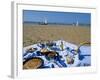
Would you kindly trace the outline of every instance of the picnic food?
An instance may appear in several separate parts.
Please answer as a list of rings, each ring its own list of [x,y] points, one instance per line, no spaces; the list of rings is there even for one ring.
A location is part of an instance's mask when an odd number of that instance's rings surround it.
[[[43,63],[43,60],[41,58],[35,57],[33,58],[28,60],[23,63],[23,69],[36,69],[41,67]]]
[[[27,49],[26,53],[27,52],[30,52],[31,53],[35,51],[36,50],[38,49],[36,48],[30,47],[32,48]]]
[[[66,58],[68,64],[73,64],[74,62],[74,61],[73,57],[68,55]]]
[[[50,51],[50,53],[49,51],[47,56],[50,58],[54,58],[57,54],[57,52]]]
[[[50,51],[46,49],[42,49],[41,52],[42,55],[46,55],[47,57],[52,58],[57,55],[57,52],[53,51]]]
[[[49,51],[48,49],[44,48],[40,50],[41,54],[43,55],[47,55]]]
[[[48,49],[44,48],[39,51],[41,52],[48,52]]]

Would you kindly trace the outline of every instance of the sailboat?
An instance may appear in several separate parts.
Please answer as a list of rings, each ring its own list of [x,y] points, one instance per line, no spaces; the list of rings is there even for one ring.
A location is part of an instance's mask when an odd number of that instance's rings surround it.
[[[79,26],[79,22],[77,20],[76,25],[77,26]]]
[[[44,20],[44,24],[47,25],[47,19],[45,18]]]

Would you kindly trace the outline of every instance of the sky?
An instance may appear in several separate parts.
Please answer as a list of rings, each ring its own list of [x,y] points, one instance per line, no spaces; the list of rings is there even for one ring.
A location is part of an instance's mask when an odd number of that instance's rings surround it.
[[[47,22],[50,23],[57,23],[68,24],[72,24],[77,22],[77,20],[79,24],[91,24],[91,13],[83,13],[69,12],[60,12],[46,11],[41,11],[27,10],[23,10],[23,22],[44,22],[46,18],[47,20]]]

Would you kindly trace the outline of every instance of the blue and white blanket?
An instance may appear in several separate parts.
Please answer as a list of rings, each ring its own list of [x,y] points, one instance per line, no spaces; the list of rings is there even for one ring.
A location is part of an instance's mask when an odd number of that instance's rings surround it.
[[[87,66],[91,65],[91,47],[89,46],[82,46],[80,49],[81,52],[75,55],[72,51],[73,50],[75,50],[79,47],[77,45],[66,42],[67,41],[58,40],[59,41],[52,41],[57,45],[53,46],[52,45],[52,49],[46,46],[45,47],[50,51],[56,51],[59,55],[60,56],[59,59],[55,59],[49,60],[46,59],[46,56],[42,55],[38,55],[38,53],[41,49],[41,44],[37,43],[38,44],[34,44],[30,46],[26,47],[23,48],[23,61],[24,61],[29,58],[35,57],[39,57],[39,58],[43,59],[44,63],[43,66],[44,64],[43,68],[52,68],[67,67],[72,67],[83,66]],[[69,55],[73,57],[74,61],[74,63],[72,64],[68,64],[66,58],[67,55]],[[37,50],[34,50],[36,51],[30,53],[26,51],[28,50],[26,49],[30,49],[28,48],[37,48]],[[61,41],[63,42],[63,49],[64,49],[62,52],[61,48],[60,44],[61,46]]]

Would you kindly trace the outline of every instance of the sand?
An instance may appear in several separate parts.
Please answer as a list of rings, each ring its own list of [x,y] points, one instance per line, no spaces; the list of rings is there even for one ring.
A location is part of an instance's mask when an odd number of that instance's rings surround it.
[[[73,26],[69,25],[71,26],[67,25],[28,25],[24,24],[23,29],[23,45],[24,47],[27,46],[34,44],[41,41],[53,40],[57,40],[62,39],[68,42],[73,43],[79,45],[81,43],[86,42],[90,42],[91,40],[91,31],[90,27],[86,26]]]

